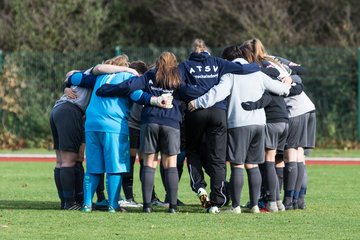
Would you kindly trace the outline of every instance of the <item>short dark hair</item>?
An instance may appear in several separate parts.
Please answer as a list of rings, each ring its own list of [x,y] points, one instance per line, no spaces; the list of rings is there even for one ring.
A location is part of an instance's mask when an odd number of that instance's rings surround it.
[[[138,60],[139,61],[134,61],[130,63],[129,67],[134,69],[140,74],[144,74],[148,69],[148,68],[145,62]]]
[[[222,54],[222,58],[227,60],[231,61],[237,58],[241,58],[243,57],[241,52],[237,46],[230,46],[228,47],[227,47],[223,50]]]

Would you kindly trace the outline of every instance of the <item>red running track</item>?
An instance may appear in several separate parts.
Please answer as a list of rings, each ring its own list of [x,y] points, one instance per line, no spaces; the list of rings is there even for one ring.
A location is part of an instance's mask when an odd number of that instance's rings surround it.
[[[0,154],[0,162],[55,162],[55,155],[30,154]],[[306,159],[306,164],[309,165],[360,165],[360,158],[311,158],[311,157]]]

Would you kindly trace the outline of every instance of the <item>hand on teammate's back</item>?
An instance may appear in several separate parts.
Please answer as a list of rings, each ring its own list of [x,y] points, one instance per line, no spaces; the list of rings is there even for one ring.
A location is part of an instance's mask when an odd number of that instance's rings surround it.
[[[165,93],[160,96],[153,96],[151,99],[150,104],[154,106],[160,107],[161,108],[165,108],[169,109],[173,107],[172,100],[173,102],[173,96],[169,93]]]
[[[256,102],[248,101],[246,102],[242,102],[241,104],[243,109],[247,111],[251,111],[257,109]]]

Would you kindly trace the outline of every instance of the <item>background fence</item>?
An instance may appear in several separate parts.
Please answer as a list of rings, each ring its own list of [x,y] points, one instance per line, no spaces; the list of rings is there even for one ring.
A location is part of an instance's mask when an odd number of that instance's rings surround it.
[[[157,58],[162,51],[169,50],[175,53],[179,61],[187,59],[190,49],[182,48],[124,48],[117,47],[113,51],[105,52],[68,52],[70,53],[23,51],[7,53],[0,52],[0,148],[33,147],[51,146],[51,137],[49,123],[49,114],[54,103],[62,93],[63,80],[66,73],[72,69],[85,69],[117,54],[124,53],[128,55],[131,60],[142,60],[150,64]],[[317,140],[319,146],[346,146],[356,144],[358,139],[357,96],[357,70],[358,64],[357,49],[331,48],[293,48],[291,49],[270,49],[272,54],[290,59],[308,68],[309,74],[303,78],[305,85],[305,91],[315,104],[317,109]],[[214,55],[219,56],[222,49],[212,49]]]

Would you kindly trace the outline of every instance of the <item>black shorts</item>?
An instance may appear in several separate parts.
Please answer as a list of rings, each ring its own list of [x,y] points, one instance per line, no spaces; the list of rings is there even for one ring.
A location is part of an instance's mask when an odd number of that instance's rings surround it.
[[[139,149],[140,143],[140,130],[138,129],[133,128],[129,127],[130,146],[131,149]]]
[[[301,147],[306,149],[315,147],[316,125],[316,114],[314,110],[313,112],[309,112],[293,118],[289,118],[289,131],[285,148],[296,148]]]
[[[228,145],[227,149],[228,159],[231,163],[236,164],[262,164],[265,160],[265,150],[264,146],[265,142],[265,125],[251,125],[242,127],[228,129]]]
[[[54,149],[64,151],[78,153],[81,145],[84,141],[84,131],[83,112],[79,107],[74,104],[69,102],[66,102],[59,105],[52,109],[50,117],[50,122],[53,139],[54,145]]]
[[[268,149],[276,150],[280,151],[284,150],[288,132],[288,123],[284,122],[279,122],[275,123],[268,123],[266,124],[265,133],[265,148]]]
[[[176,155],[180,153],[180,129],[173,128],[168,126],[151,123],[149,124],[142,124],[140,132],[140,152],[147,154],[150,154],[160,152],[164,154],[171,155]]]

